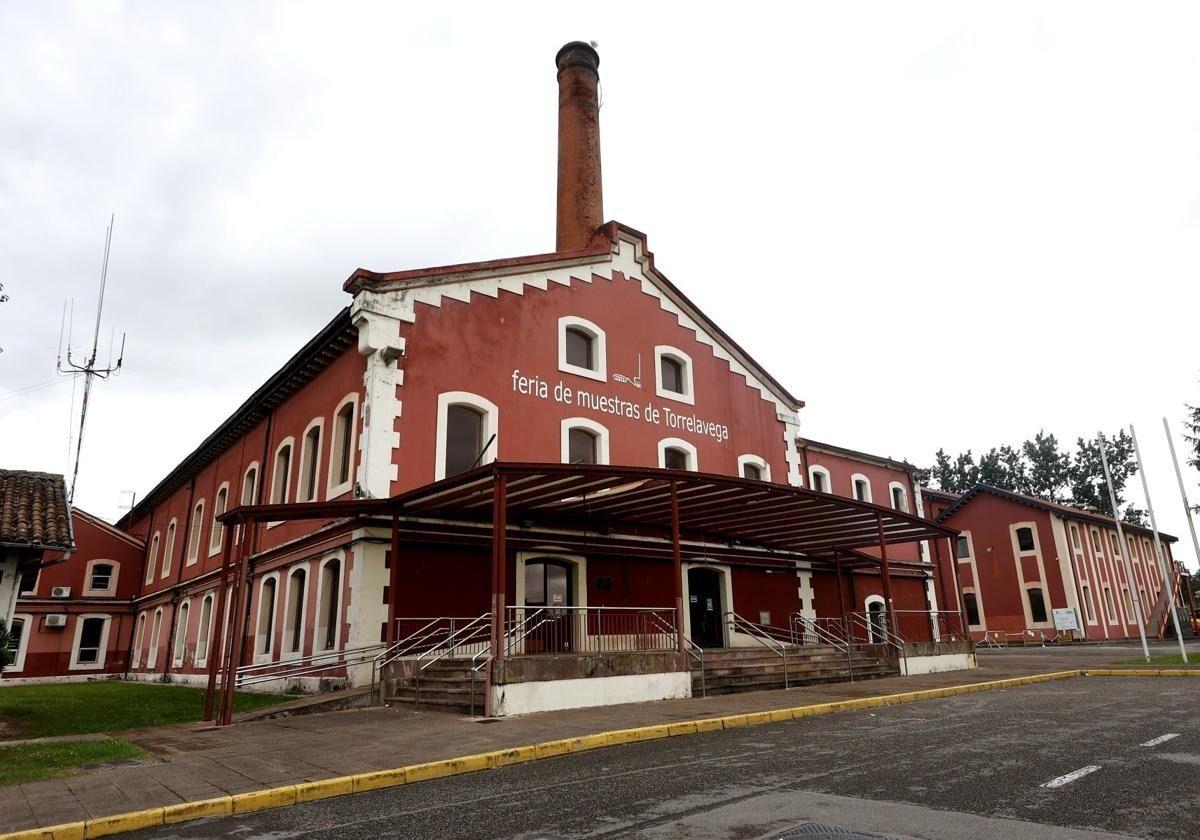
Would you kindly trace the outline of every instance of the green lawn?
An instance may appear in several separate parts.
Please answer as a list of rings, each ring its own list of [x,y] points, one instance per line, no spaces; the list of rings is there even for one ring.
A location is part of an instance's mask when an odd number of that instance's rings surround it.
[[[1142,657],[1119,660],[1113,664],[1122,665],[1139,665],[1146,666],[1147,664],[1156,666],[1175,665],[1184,665],[1182,658],[1179,653],[1169,654],[1152,656],[1149,663]],[[1200,667],[1200,653],[1194,653],[1189,655],[1189,664]]]
[[[0,785],[6,785],[43,780],[66,774],[76,767],[102,762],[146,757],[150,754],[125,740],[109,738],[95,741],[79,741],[21,745],[12,747],[0,748]]]
[[[28,738],[116,731],[160,725],[199,721],[203,716],[203,689],[189,686],[136,682],[105,681],[95,682],[0,687],[0,719],[18,730],[8,738]],[[284,695],[238,692],[235,697],[235,710],[240,711],[276,704],[290,698]]]

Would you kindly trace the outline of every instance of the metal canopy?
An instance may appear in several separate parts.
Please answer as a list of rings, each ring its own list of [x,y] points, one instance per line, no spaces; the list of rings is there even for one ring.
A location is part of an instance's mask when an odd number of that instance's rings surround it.
[[[786,551],[820,553],[881,545],[908,542],[957,536],[955,530],[915,516],[865,502],[759,480],[664,469],[594,465],[497,462],[387,499],[238,507],[221,516],[222,521],[266,521],[352,517],[379,515],[475,521],[491,521],[498,477],[504,476],[508,522],[551,523],[615,531],[635,528],[640,532],[671,532],[672,486],[677,497],[680,532],[686,537],[718,540]]]

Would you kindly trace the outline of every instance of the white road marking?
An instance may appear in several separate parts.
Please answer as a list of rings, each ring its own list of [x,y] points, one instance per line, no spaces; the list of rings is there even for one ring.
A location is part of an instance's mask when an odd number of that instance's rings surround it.
[[[1179,733],[1168,733],[1141,744],[1138,746],[1145,747],[1153,747],[1180,736]]]
[[[1060,776],[1040,786],[1044,788],[1057,788],[1063,786],[1100,769],[1098,765],[1089,765],[1062,776]]]

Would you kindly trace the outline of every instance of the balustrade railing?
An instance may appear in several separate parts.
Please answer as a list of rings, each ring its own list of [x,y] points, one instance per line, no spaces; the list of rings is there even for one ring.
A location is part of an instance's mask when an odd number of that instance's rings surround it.
[[[669,651],[679,649],[674,608],[642,607],[546,607],[522,606],[507,608],[504,627],[505,655],[586,654]]]

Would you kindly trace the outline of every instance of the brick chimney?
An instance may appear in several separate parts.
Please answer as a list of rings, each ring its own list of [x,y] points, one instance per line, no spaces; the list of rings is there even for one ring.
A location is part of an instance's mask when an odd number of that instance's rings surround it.
[[[559,90],[556,252],[584,249],[588,245],[594,232],[603,222],[602,190],[599,127],[598,72],[599,57],[595,49],[587,43],[576,41],[565,44],[556,55]]]

